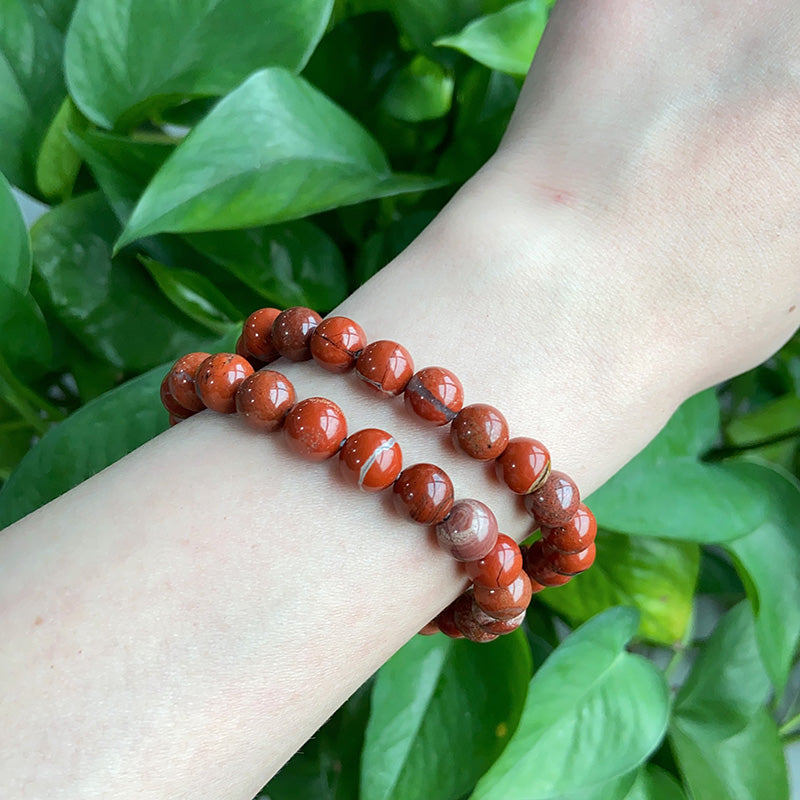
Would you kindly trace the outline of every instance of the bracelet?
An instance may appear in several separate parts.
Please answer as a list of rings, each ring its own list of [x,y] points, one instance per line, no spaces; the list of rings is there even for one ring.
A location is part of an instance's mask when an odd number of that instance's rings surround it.
[[[464,564],[472,585],[419,632],[425,636],[440,631],[451,637],[486,642],[519,628],[533,594],[566,583],[592,565],[595,555],[596,520],[581,500],[577,486],[566,474],[551,470],[550,454],[542,443],[527,437],[509,438],[508,424],[499,410],[484,403],[463,407],[464,393],[459,379],[447,369],[431,366],[415,373],[412,357],[402,345],[385,339],[369,344],[361,326],[346,317],[322,318],[309,308],[295,307],[284,310],[263,308],[247,317],[234,354],[191,353],[177,360],[161,384],[161,398],[173,425],[205,408],[222,413],[237,413],[249,427],[268,433],[282,427],[290,450],[312,462],[338,455],[342,477],[363,490],[376,492],[392,487],[395,508],[413,521],[434,527],[440,547]],[[453,485],[446,473],[434,464],[416,464],[403,470],[401,447],[389,433],[372,427],[347,436],[347,422],[340,407],[326,398],[313,397],[297,402],[293,385],[282,373],[262,368],[281,356],[297,362],[312,359],[334,374],[354,370],[360,380],[382,398],[403,395],[406,407],[420,419],[438,426],[450,424],[453,446],[478,461],[494,460],[496,474],[522,501],[542,536],[529,547],[519,547],[512,538],[499,532],[496,518],[487,505],[475,499],[454,500]]]

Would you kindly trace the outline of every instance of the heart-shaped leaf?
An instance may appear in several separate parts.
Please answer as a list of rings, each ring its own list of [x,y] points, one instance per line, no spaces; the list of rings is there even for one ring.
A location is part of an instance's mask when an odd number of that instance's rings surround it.
[[[648,764],[639,771],[635,782],[629,793],[624,796],[624,800],[686,800],[686,796],[680,784],[666,771],[652,764]],[[610,797],[614,795],[606,795]]]
[[[22,293],[27,292],[31,275],[31,252],[29,235],[21,212],[7,180],[0,174],[0,239],[2,246],[0,253],[0,279],[12,288]]]

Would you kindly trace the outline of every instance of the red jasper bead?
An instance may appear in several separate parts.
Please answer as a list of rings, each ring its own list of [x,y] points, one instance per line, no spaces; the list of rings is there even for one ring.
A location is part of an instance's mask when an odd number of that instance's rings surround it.
[[[456,605],[464,595],[462,595],[454,601],[439,613],[435,619],[440,631],[451,638],[457,639],[464,638],[463,634],[459,631],[455,624],[454,615]]]
[[[501,455],[508,443],[509,431],[505,417],[495,408],[486,404],[472,404],[461,409],[453,420],[451,427],[451,437],[455,447],[473,458],[480,460],[492,460]]]
[[[557,471],[552,471],[547,479],[536,489],[524,498],[524,504],[529,513],[540,525],[548,527],[564,526],[573,518],[580,504],[580,494],[575,482],[565,473]]]
[[[193,412],[198,412],[204,409],[205,405],[196,392],[195,375],[199,366],[211,354],[202,352],[194,352],[186,355],[177,360],[171,369],[168,378],[168,386],[169,392],[179,405]]]
[[[580,552],[570,554],[545,546],[543,550],[545,565],[558,574],[566,576],[573,576],[585,571],[594,563],[596,552],[596,546],[593,541],[586,549]]]
[[[336,373],[345,373],[355,365],[357,357],[366,345],[367,341],[365,333],[361,326],[349,318],[337,316],[324,319],[311,334],[310,345],[311,355],[318,364],[328,371]]]
[[[245,378],[253,373],[253,368],[247,360],[238,355],[227,353],[218,353],[207,358],[199,365],[195,378],[197,393],[207,408],[220,413],[234,413],[236,409],[236,391]]]
[[[168,416],[168,420],[170,427],[174,426],[183,421],[185,418],[177,416],[171,413]]]
[[[483,617],[480,608],[476,607],[473,596],[468,592],[463,594],[455,601],[453,615],[455,626],[462,635],[471,641],[481,643],[491,641],[497,638],[497,634],[490,633],[482,628],[480,622]]]
[[[525,611],[530,603],[532,592],[529,576],[522,570],[518,577],[509,586],[498,588],[492,588],[475,585],[475,602],[484,612],[495,619],[512,619]]]
[[[275,308],[262,308],[249,315],[244,324],[242,335],[242,353],[237,349],[238,354],[257,359],[265,364],[275,360],[279,355],[278,351],[273,343],[271,334],[274,321],[280,315],[281,311]]]
[[[543,483],[550,471],[550,454],[546,447],[539,441],[528,437],[516,437],[510,439],[505,449],[495,462],[495,466],[498,479],[504,482],[515,494],[527,494]]]
[[[510,619],[500,619],[502,620],[493,619],[487,615],[486,616],[490,621],[480,626],[488,632],[500,635],[504,635],[512,632],[521,626],[525,619],[526,614],[523,610],[519,615]]]
[[[379,491],[391,485],[398,476],[402,468],[402,454],[400,446],[390,434],[378,429],[371,428],[359,431],[347,438],[340,453],[340,467],[342,475],[361,489],[370,492]]]
[[[235,347],[235,353],[248,361],[255,370],[262,368],[266,363],[252,356],[247,350],[244,344],[243,335],[238,337]]]
[[[309,308],[297,306],[285,310],[279,313],[272,325],[271,333],[273,345],[279,354],[293,361],[303,361],[311,359],[310,340],[313,332],[321,321],[321,316]]]
[[[556,573],[546,564],[546,556],[544,552],[544,543],[540,540],[533,543],[527,551],[525,555],[525,563],[524,570],[528,575],[532,581],[546,587],[552,587],[564,585],[571,580],[571,576],[567,576]]]
[[[394,504],[398,511],[405,514],[418,523],[429,525],[435,525],[444,520],[450,512],[454,502],[454,492],[452,483],[448,475],[442,469],[432,464],[423,463],[410,466],[401,472],[394,484],[393,491]]]
[[[187,418],[195,413],[179,404],[172,395],[168,387],[170,372],[164,378],[160,386],[160,396],[162,404],[169,414],[179,419],[183,419]]]
[[[499,534],[496,543],[486,556],[478,560],[467,562],[465,566],[466,572],[476,585],[485,586],[489,588],[500,588],[510,585],[519,575],[523,568],[523,558],[519,547],[512,538],[504,534]]]
[[[473,561],[483,558],[495,545],[498,535],[498,529],[496,517],[489,507],[476,499],[463,499],[454,504],[448,517],[436,526],[437,539],[440,546],[458,561]]]
[[[542,526],[541,531],[543,540],[550,546],[565,553],[576,553],[585,549],[596,539],[597,525],[594,515],[582,502],[572,519],[563,526],[551,527]]]
[[[414,371],[413,361],[408,350],[398,343],[387,340],[382,340],[369,344],[363,349],[356,362],[356,374],[363,382],[381,395],[390,397],[398,395],[403,392]]]
[[[407,408],[422,419],[437,425],[448,424],[462,408],[464,395],[463,388],[458,378],[449,370],[438,367],[427,367],[414,374],[409,381],[404,392],[404,401]]]
[[[432,620],[424,625],[422,629],[421,628],[418,635],[432,635],[440,632],[439,628],[435,620]]]
[[[347,435],[347,425],[345,417],[339,406],[327,398],[311,397],[297,403],[289,412],[284,421],[284,433],[287,444],[293,452],[311,461],[320,461],[334,456],[339,450]]]
[[[268,432],[278,429],[283,423],[285,417],[296,402],[296,395],[293,385],[282,373],[271,370],[264,370],[251,375],[242,382],[236,393],[236,409],[246,424],[257,430]]]

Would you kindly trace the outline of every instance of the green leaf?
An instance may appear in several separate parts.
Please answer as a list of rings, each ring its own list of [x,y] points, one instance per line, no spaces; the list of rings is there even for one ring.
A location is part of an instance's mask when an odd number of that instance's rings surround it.
[[[87,125],[87,121],[74,105],[69,97],[66,97],[45,135],[38,157],[36,167],[36,183],[42,194],[47,198],[66,199],[70,195],[81,164],[82,160],[69,138],[69,130],[79,131]]]
[[[215,286],[205,277],[193,271],[168,267],[152,259],[141,257],[140,261],[144,265],[168,300],[189,317],[210,330],[220,335],[230,328],[231,324],[242,320],[239,312]]]
[[[300,305],[315,308],[321,312],[331,309],[344,299],[347,293],[347,277],[343,257],[331,238],[312,223],[303,220],[281,225],[240,231],[218,232],[190,235],[188,240],[198,251],[227,270],[258,293],[261,297],[280,308]]]
[[[439,800],[456,800],[470,789],[503,749],[516,727],[531,671],[530,654],[522,632],[518,632],[486,645],[474,645],[464,640],[456,641],[443,636],[415,637],[379,671],[372,697],[372,709],[367,729],[362,760],[361,800],[405,800],[409,798],[435,798]]]
[[[127,371],[141,371],[174,357],[176,353],[195,350],[197,338],[207,336],[207,332],[181,314],[161,295],[144,270],[133,258],[125,256],[111,260],[111,244],[120,227],[100,194],[92,193],[71,200],[53,209],[38,220],[31,231],[36,271],[43,279],[49,301],[58,317],[76,338],[90,351],[110,364]]]
[[[120,118],[128,111],[129,124],[189,97],[225,95],[256,69],[276,65],[299,71],[326,29],[334,0],[295,0],[289,4],[280,0],[79,0],[67,38],[65,56],[67,79],[73,99],[87,117],[107,129],[126,122]]]
[[[453,94],[454,80],[451,73],[435,62],[419,54],[409,65],[396,72],[383,100],[383,105],[387,112],[398,119],[413,123],[442,117],[450,110]]]
[[[617,605],[626,605],[640,609],[639,635],[651,641],[671,645],[681,641],[691,618],[694,591],[699,569],[699,548],[696,544],[622,535],[599,531],[597,542],[597,557],[592,569],[573,579],[568,585],[542,593],[542,601],[575,624],[580,624],[606,608]]]
[[[77,0],[35,0],[34,4],[38,6],[51,25],[63,33],[67,30]]]
[[[637,629],[639,615],[631,609],[613,608],[585,623],[562,643],[533,677],[517,731],[498,760],[482,778],[472,796],[473,800],[544,800],[574,793],[580,798],[591,787],[623,777],[640,765],[658,745],[666,729],[669,715],[669,693],[662,674],[652,663],[641,657],[627,652],[625,646]]]
[[[0,279],[13,288],[22,293],[27,292],[31,275],[31,252],[29,235],[20,209],[12,192],[11,187],[2,174],[0,174],[0,240],[4,244],[0,253]]]
[[[117,246],[122,246],[142,236],[163,231],[196,231],[252,227],[293,219],[338,206],[403,192],[421,190],[433,185],[429,178],[393,175],[378,144],[359,124],[307,83],[278,67],[258,72],[220,102],[204,121],[190,134],[154,177],[138,204]]]
[[[686,800],[686,796],[680,784],[668,773],[662,769],[652,764],[649,764],[638,772],[635,784],[623,800]]]
[[[0,169],[11,182],[32,195],[36,196],[35,171],[36,159],[43,137],[65,94],[64,80],[61,69],[62,49],[62,35],[37,8],[37,3],[26,0],[0,0],[0,122]]]
[[[735,418],[730,422],[726,429],[726,437],[730,445],[737,446],[746,445],[769,438],[789,430],[796,430],[800,421],[800,398],[795,394],[788,394],[755,411]],[[775,462],[786,468],[792,467],[794,453],[797,448],[798,437],[789,440],[750,451],[764,458]]]
[[[785,685],[800,639],[800,603],[787,599],[800,597],[800,538],[797,533],[797,525],[800,518],[800,489],[795,479],[767,466],[755,463],[740,462],[727,465],[730,471],[766,498],[768,513],[763,522],[755,526],[748,535],[727,544],[726,548],[734,558],[755,612],[758,647],[770,678],[779,694]]]
[[[13,371],[20,373],[19,378],[27,379],[41,374],[51,359],[52,351],[49,333],[43,316],[37,304],[29,293],[19,291],[8,284],[4,280],[0,280],[0,330],[3,334],[0,338],[0,353],[8,362]]]
[[[546,25],[549,11],[545,0],[522,0],[492,14],[473,20],[458,34],[437,39],[435,44],[459,50],[485,66],[513,75],[526,75]]]

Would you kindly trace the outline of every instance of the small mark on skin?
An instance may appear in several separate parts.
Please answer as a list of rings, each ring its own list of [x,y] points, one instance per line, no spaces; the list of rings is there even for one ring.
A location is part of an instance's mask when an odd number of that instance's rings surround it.
[[[789,309],[789,313],[791,313],[795,311],[796,309],[796,305],[792,305]]]
[[[43,621],[43,619],[41,616],[37,616],[34,621],[34,626],[38,626],[42,625]]]

